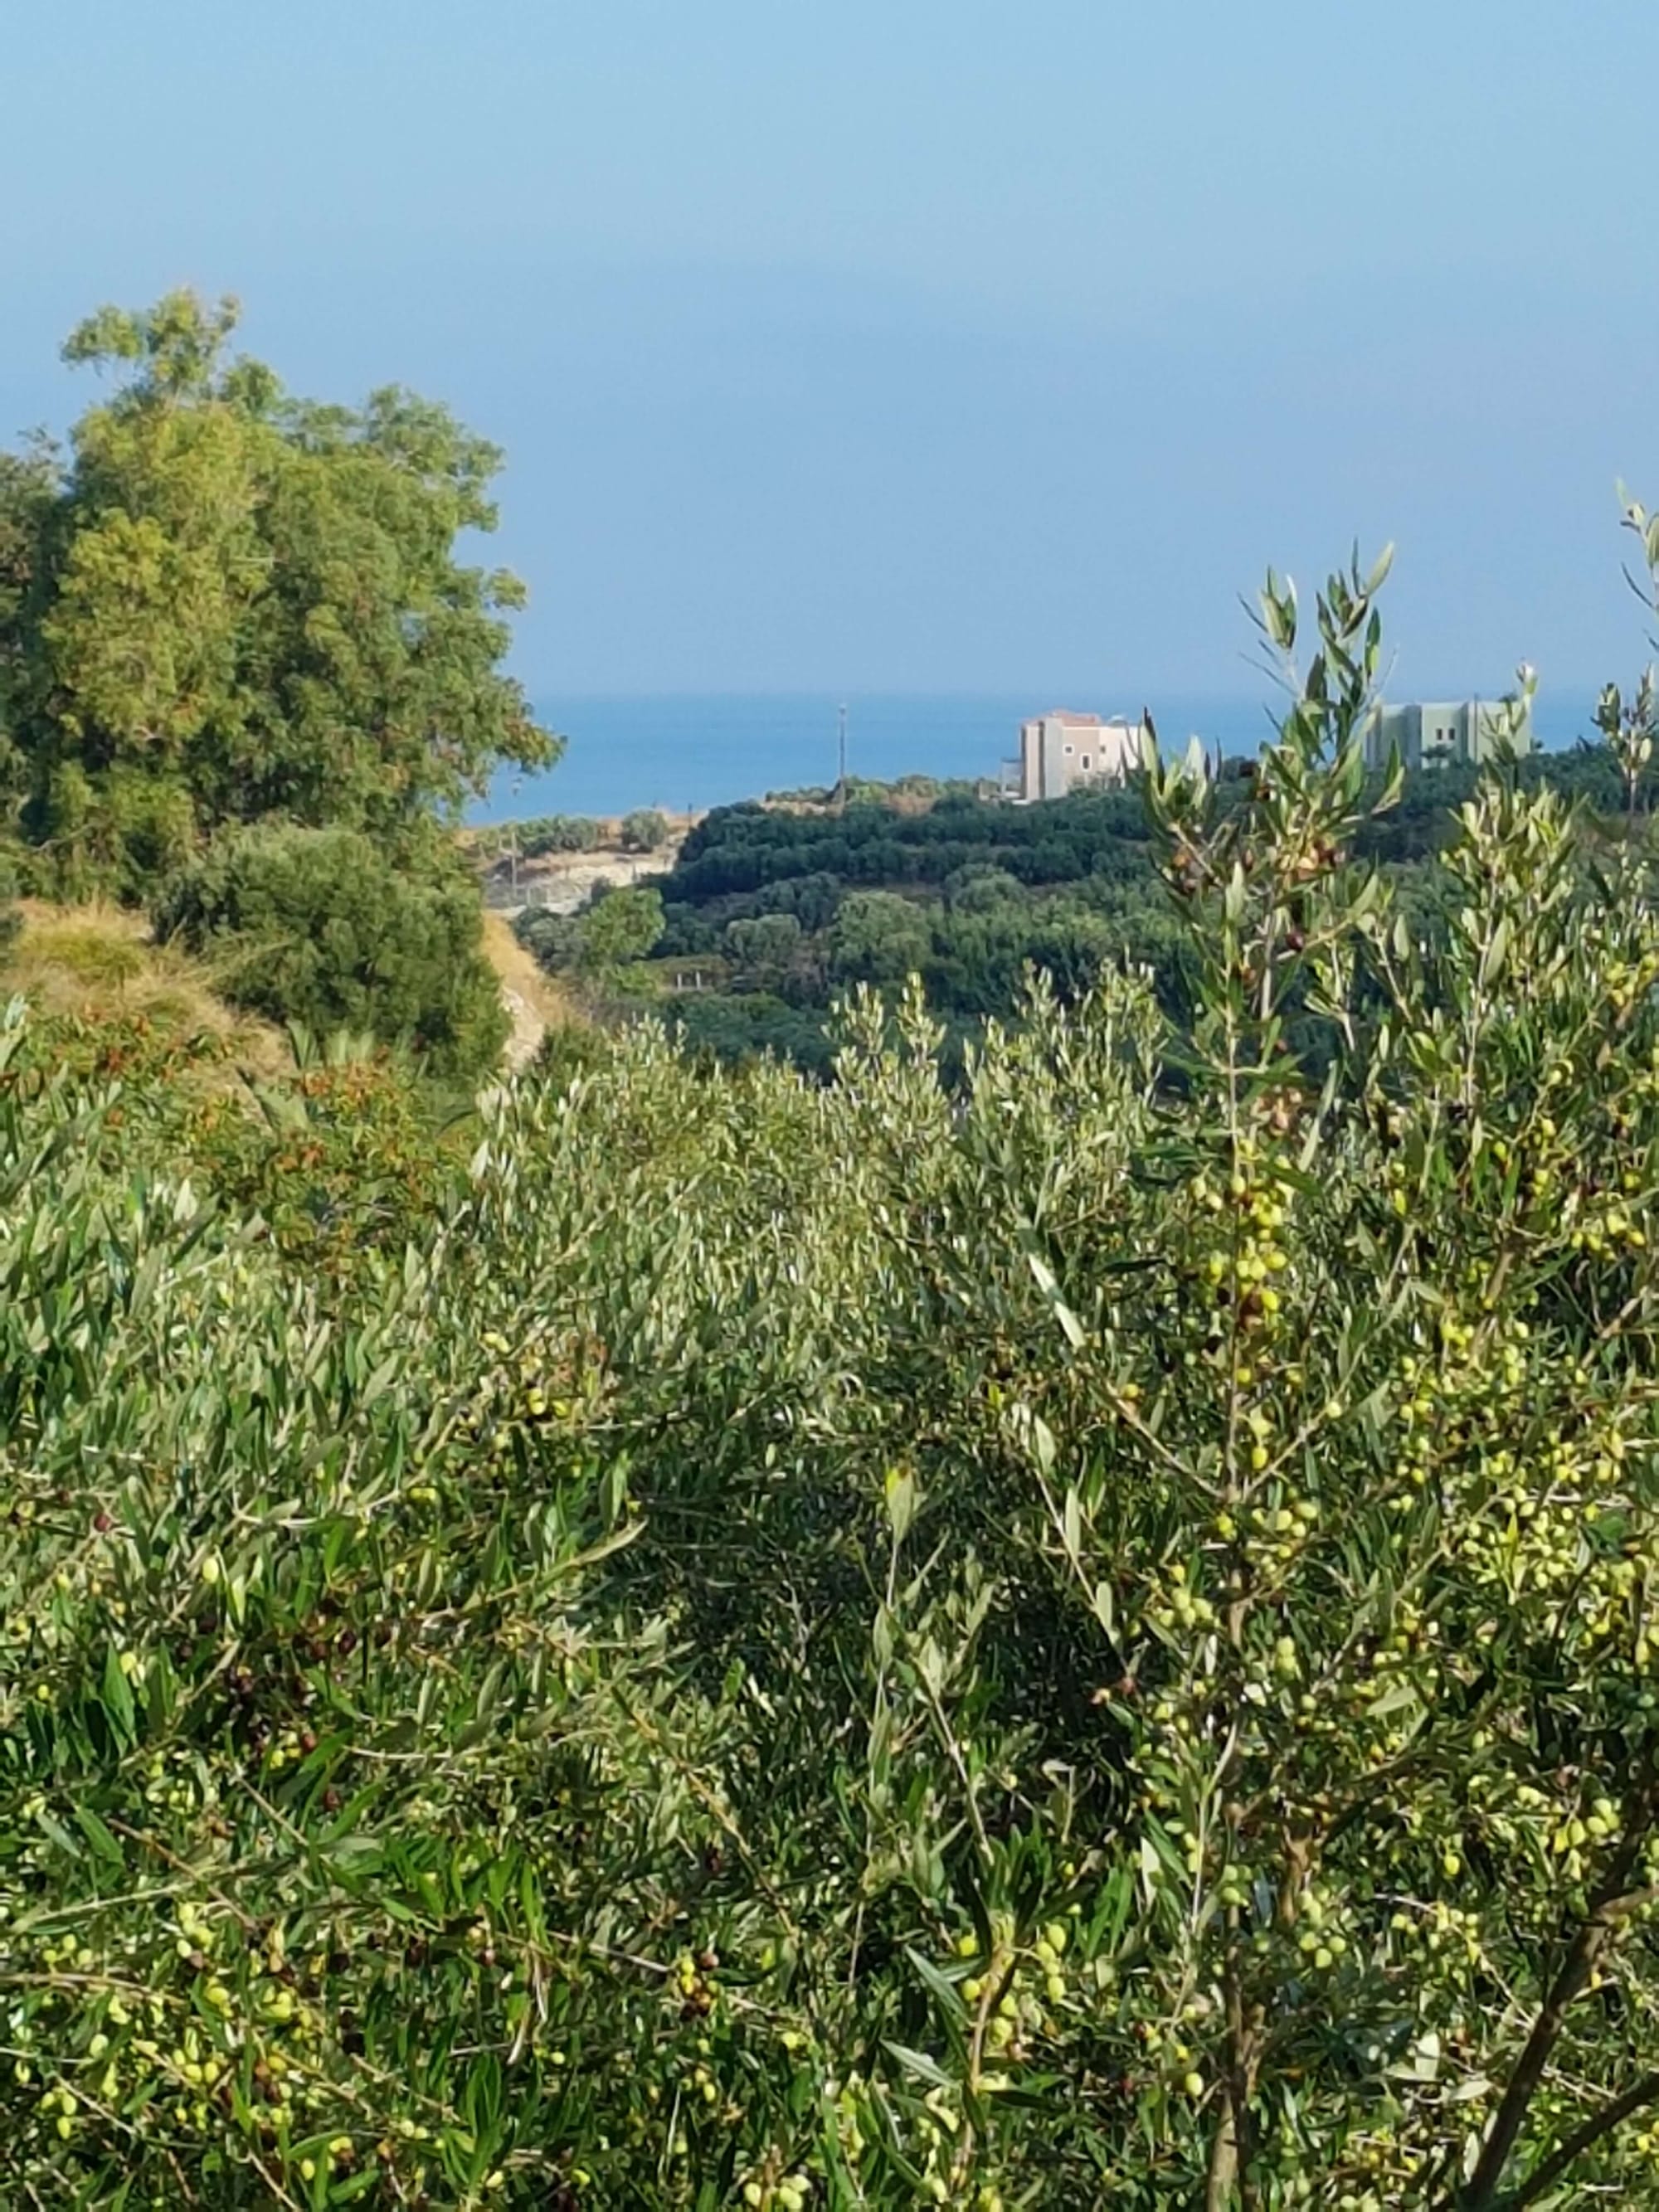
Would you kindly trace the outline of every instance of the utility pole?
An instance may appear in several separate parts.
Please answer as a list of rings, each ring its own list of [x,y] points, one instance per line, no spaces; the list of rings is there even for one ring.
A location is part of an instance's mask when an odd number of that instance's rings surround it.
[[[844,811],[846,801],[847,768],[847,734],[848,707],[843,702],[838,708],[838,761],[837,811]]]

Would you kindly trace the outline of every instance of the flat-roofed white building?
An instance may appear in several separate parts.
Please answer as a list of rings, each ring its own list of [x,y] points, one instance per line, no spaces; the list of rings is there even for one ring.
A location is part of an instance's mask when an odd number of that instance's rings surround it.
[[[1496,757],[1506,710],[1498,703],[1473,699],[1457,702],[1419,702],[1381,708],[1368,734],[1366,749],[1370,765],[1382,769],[1396,751],[1404,767],[1412,770],[1448,765],[1479,765]],[[1528,704],[1512,741],[1517,754],[1531,753],[1535,744]]]

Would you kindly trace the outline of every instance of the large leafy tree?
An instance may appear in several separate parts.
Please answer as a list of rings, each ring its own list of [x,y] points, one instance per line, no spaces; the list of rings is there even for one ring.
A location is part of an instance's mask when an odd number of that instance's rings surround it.
[[[927,915],[913,902],[890,891],[872,890],[850,894],[837,913],[831,933],[831,959],[837,980],[891,983],[921,966],[930,949],[931,935]]]
[[[114,374],[117,389],[75,424],[67,453],[37,447],[0,468],[0,761],[31,840],[54,853],[59,876],[91,872],[140,878],[200,829],[275,814],[394,840],[431,809],[454,806],[502,759],[542,765],[556,750],[501,663],[523,588],[513,576],[458,559],[458,538],[495,525],[489,488],[501,456],[441,407],[389,387],[356,410],[294,398],[265,366],[228,352],[238,311],[179,292],[143,313],[103,309],[70,336],[64,358]]]

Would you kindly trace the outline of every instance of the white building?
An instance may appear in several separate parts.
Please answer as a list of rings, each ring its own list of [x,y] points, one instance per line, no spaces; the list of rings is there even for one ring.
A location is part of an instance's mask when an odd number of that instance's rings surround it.
[[[1006,764],[1003,782],[1004,794],[1019,804],[1058,798],[1079,787],[1121,785],[1142,764],[1143,726],[1139,721],[1056,709],[1022,723],[1018,759]]]
[[[1449,765],[1479,765],[1495,757],[1506,711],[1501,705],[1473,699],[1459,702],[1423,702],[1381,708],[1366,738],[1367,761],[1373,768],[1384,768],[1396,751],[1403,765],[1411,770]],[[1528,704],[1513,738],[1514,750],[1522,755],[1535,750]]]

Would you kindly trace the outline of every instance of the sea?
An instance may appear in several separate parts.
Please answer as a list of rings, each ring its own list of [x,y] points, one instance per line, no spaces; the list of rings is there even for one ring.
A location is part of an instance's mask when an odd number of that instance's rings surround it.
[[[1017,750],[1019,723],[1046,707],[1085,704],[1075,700],[1037,700],[1028,695],[754,695],[573,696],[538,700],[539,720],[564,737],[567,747],[554,769],[535,775],[504,769],[465,818],[478,824],[557,814],[616,815],[642,806],[688,813],[780,792],[832,785],[837,776],[840,711],[845,706],[848,776],[889,781],[910,773],[945,779],[993,778]],[[1166,750],[1182,748],[1193,735],[1225,756],[1255,753],[1270,727],[1270,696],[1216,698],[1127,693],[1090,709],[1132,718],[1148,708]],[[1534,726],[1546,749],[1568,745],[1589,729],[1591,698],[1572,698],[1539,699]]]

